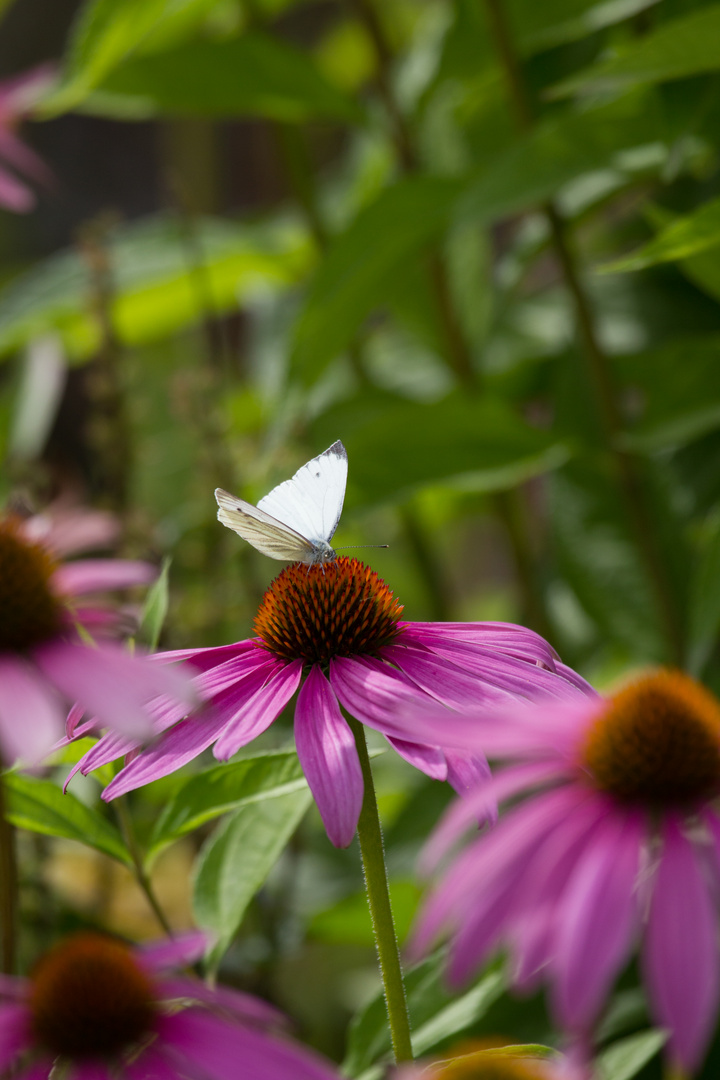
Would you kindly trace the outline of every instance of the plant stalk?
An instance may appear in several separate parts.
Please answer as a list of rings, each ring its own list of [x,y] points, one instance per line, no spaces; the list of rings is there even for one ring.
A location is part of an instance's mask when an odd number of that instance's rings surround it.
[[[164,932],[168,937],[172,938],[174,933],[153,889],[151,881],[145,869],[141,853],[130,814],[124,797],[120,796],[113,803],[124,840],[132,860],[135,878],[158,922]]]
[[[353,732],[362,770],[364,786],[364,797],[358,825],[358,834],[368,899],[387,1008],[393,1050],[396,1062],[409,1061],[413,1058],[408,1010],[397,939],[390,901],[381,827],[366,740],[363,725],[351,717],[347,718]]]
[[[16,831],[7,816],[7,793],[5,785],[4,768],[0,762],[0,890],[1,953],[2,971],[5,974],[14,974],[16,969],[17,939],[18,877],[17,870]]]

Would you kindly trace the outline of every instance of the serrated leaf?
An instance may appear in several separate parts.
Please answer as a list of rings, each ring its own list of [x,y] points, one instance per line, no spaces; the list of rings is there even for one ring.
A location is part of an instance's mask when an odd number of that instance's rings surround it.
[[[206,958],[210,969],[216,969],[239,927],[251,900],[263,884],[312,801],[308,788],[244,806],[222,824],[204,845],[196,864],[194,878],[193,907],[198,925],[208,933],[213,941]]]
[[[9,820],[18,827],[45,835],[70,839],[91,847],[131,867],[132,861],[119,831],[96,811],[87,806],[70,793],[65,794],[52,782],[22,775],[18,773],[7,773],[3,779],[7,792],[9,808],[8,813]]]
[[[341,430],[352,463],[351,486],[352,498],[367,505],[405,497],[416,489],[447,482],[463,490],[484,491],[503,489],[533,475],[558,467],[567,460],[571,449],[549,432],[530,427],[500,400],[475,399],[456,391],[437,403],[414,402],[376,393],[370,397],[352,399],[324,413],[312,427],[320,444],[330,431]]]
[[[139,627],[139,637],[152,653],[156,650],[168,611],[169,603],[169,571],[172,560],[167,556],[163,561],[160,574],[149,590],[144,604]]]
[[[318,117],[352,123],[362,122],[363,114],[358,105],[327,81],[310,58],[290,43],[256,31],[228,40],[194,40],[157,54],[134,58],[113,71],[82,104],[82,111],[128,119],[146,119],[162,115],[200,116],[217,118],[256,115],[294,123]]]
[[[185,224],[169,216],[155,216],[112,230],[107,237],[108,260],[113,278],[114,298],[111,306],[114,331],[121,342],[135,346],[157,340],[203,319],[209,305],[215,315],[236,309],[244,291],[256,288],[259,280],[268,286],[286,286],[301,276],[307,264],[308,252],[303,235],[296,228],[281,224],[268,230],[245,227],[226,220],[205,218],[193,222],[192,253],[189,249]],[[90,276],[87,264],[75,250],[64,251],[41,262],[0,289],[0,356],[9,354],[40,334],[56,330],[68,356],[77,360],[93,356],[100,340],[100,329],[92,313]],[[204,290],[197,290],[198,251],[205,280]]]
[[[224,814],[261,801],[305,791],[307,784],[295,751],[278,751],[253,756],[207,769],[191,777],[177,789],[155,824],[149,843],[148,859],[154,858],[162,848],[197,828]]]
[[[632,1080],[649,1061],[653,1059],[666,1043],[668,1036],[667,1032],[659,1030],[648,1030],[620,1040],[601,1052],[596,1061],[596,1066],[600,1080]]]
[[[559,97],[577,93],[596,93],[646,83],[654,83],[677,79],[716,70],[720,67],[720,51],[717,46],[720,35],[720,4],[710,4],[681,17],[665,21],[646,34],[629,41],[615,57],[596,64],[554,86],[550,92],[552,96]]]

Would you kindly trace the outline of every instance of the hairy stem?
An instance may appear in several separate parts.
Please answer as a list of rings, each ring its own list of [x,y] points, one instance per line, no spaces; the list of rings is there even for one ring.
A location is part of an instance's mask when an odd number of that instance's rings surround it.
[[[358,834],[368,899],[385,996],[395,1062],[413,1060],[409,1018],[398,945],[390,901],[381,827],[375,791],[363,725],[349,717],[360,761],[364,784],[364,797],[358,825]]]
[[[16,968],[17,938],[18,878],[17,871],[16,835],[14,826],[7,819],[7,795],[4,776],[4,771],[0,771],[0,908],[2,973],[7,974],[14,974]]]

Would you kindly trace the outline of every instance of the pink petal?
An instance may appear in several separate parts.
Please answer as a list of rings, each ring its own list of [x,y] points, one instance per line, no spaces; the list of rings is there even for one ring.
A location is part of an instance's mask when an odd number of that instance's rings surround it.
[[[0,205],[17,213],[29,212],[34,206],[36,202],[35,195],[29,187],[15,178],[4,169],[0,167]]]
[[[157,569],[147,562],[113,559],[87,559],[61,564],[54,573],[52,583],[57,591],[68,596],[107,590],[123,589],[136,585],[144,585],[153,581],[157,576]]]
[[[153,732],[146,706],[151,697],[167,694],[187,700],[191,699],[190,684],[178,670],[165,668],[149,662],[139,654],[131,655],[118,647],[107,644],[93,648],[80,644],[57,642],[41,646],[34,651],[35,658],[46,676],[71,700],[76,701],[104,724],[131,738],[145,739]]]
[[[0,157],[15,170],[29,178],[42,183],[50,184],[53,178],[51,172],[39,156],[26,144],[10,130],[6,129],[0,131]]]
[[[388,736],[388,741],[399,754],[412,765],[433,779],[445,781],[448,775],[447,763],[443,751],[438,747],[433,747],[395,738]]]
[[[643,952],[644,971],[654,1016],[660,1025],[670,1030],[668,1046],[674,1060],[688,1075],[695,1071],[707,1048],[717,1014],[719,990],[717,922],[709,887],[702,874],[693,844],[686,839],[676,818],[669,818],[664,827],[664,849],[654,886]]]
[[[53,1070],[55,1062],[52,1058],[42,1058],[42,1059],[34,1061],[32,1065],[13,1075],[13,1080],[49,1080]]]
[[[482,785],[486,785],[491,778],[490,768],[485,758],[476,756],[464,755],[451,751],[446,751],[445,756],[448,770],[447,779],[458,794],[464,797],[469,797]],[[496,817],[496,810],[483,808],[480,816],[484,820],[487,816]]]
[[[64,509],[57,507],[47,513],[36,515],[23,522],[22,533],[30,539],[42,543],[60,557],[78,552],[110,547],[120,534],[120,520],[112,513],[94,510]]]
[[[209,669],[234,657],[262,652],[269,656],[268,651],[260,647],[255,639],[246,639],[239,642],[216,647],[194,648],[162,652],[153,654],[153,660],[162,663],[170,663],[178,661],[187,661],[190,666],[201,672]]]
[[[177,1063],[172,1061],[170,1056],[155,1044],[151,1044],[145,1048],[133,1062],[125,1064],[121,1076],[123,1080],[127,1077],[131,1080],[179,1080],[182,1075],[179,1071]],[[195,1077],[202,1074],[196,1073],[187,1073],[188,1077]]]
[[[592,838],[578,862],[556,914],[557,930],[554,987],[554,1005],[564,1027],[581,1033],[587,1032],[598,1014],[619,969],[629,954],[632,938],[638,922],[638,908],[635,888],[638,874],[641,845],[645,834],[644,818],[638,813],[621,814],[615,811]]]
[[[229,1011],[237,1018],[246,1023],[275,1028],[288,1025],[287,1019],[279,1010],[253,995],[236,990],[221,984],[210,987],[199,979],[176,977],[165,977],[155,984],[162,1000],[178,1000],[197,1001]]]
[[[193,683],[200,698],[206,700],[212,698],[233,686],[239,686],[240,682],[252,676],[260,681],[259,685],[268,680],[271,676],[285,668],[285,663],[264,650],[254,649],[232,657],[195,676]],[[238,691],[244,694],[244,689]]]
[[[141,946],[135,950],[135,956],[143,966],[155,972],[160,972],[188,966],[201,959],[205,952],[208,942],[208,937],[203,931],[193,931],[172,939],[149,943]]]
[[[298,686],[302,675],[303,661],[297,660],[285,665],[279,670],[249,698],[227,723],[218,739],[213,751],[215,757],[219,760],[226,760],[268,728],[292,697]]]
[[[66,737],[70,740],[74,736],[79,725],[85,715],[85,711],[83,707],[75,703],[71,708],[67,716],[65,724],[65,729]]]
[[[114,1072],[111,1068],[110,1064],[99,1060],[82,1060],[74,1059],[67,1076],[67,1080],[113,1080]]]
[[[336,657],[330,661],[330,682],[340,702],[347,711],[361,722],[387,735],[404,740],[428,742],[435,746],[439,745],[437,738],[417,740],[409,720],[398,718],[398,706],[403,702],[408,705],[419,700],[428,701],[427,696],[412,681],[389,665],[371,658],[344,658]]]
[[[444,705],[459,707],[477,707],[482,705],[506,703],[508,699],[507,692],[487,684],[484,679],[467,674],[450,661],[425,649],[413,646],[391,645],[382,649],[382,657],[398,668],[429,695]],[[532,671],[527,665],[522,665]]]
[[[459,623],[446,622],[431,623],[413,622],[401,625],[403,632],[401,640],[415,641],[433,648],[438,641],[467,642],[535,664],[540,663],[552,671],[557,655],[549,644],[535,632],[519,625],[499,622],[481,622]]]
[[[0,1071],[9,1071],[12,1065],[23,1051],[29,1048],[31,1041],[31,1018],[28,1006],[24,1004],[4,1003],[0,1006]]]
[[[8,653],[0,654],[0,741],[4,762],[9,765],[19,758],[33,765],[47,754],[62,733],[64,712],[58,697],[33,666],[23,659]]]
[[[315,664],[311,669],[298,695],[294,726],[296,747],[299,759],[331,842],[337,847],[347,847],[354,837],[362,804],[364,789],[362,773],[353,735],[348,724],[341,714],[336,697],[320,668]]]

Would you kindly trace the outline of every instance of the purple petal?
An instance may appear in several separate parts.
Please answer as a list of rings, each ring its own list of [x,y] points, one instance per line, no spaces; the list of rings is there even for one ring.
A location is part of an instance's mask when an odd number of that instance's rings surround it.
[[[552,670],[557,655],[549,644],[535,632],[519,625],[499,622],[439,623],[414,622],[401,625],[403,632],[401,640],[415,641],[433,647],[437,641],[467,642],[500,652],[532,664],[540,663]]]
[[[244,679],[254,676],[260,679],[260,685],[276,673],[283,670],[286,664],[264,650],[255,648],[230,658],[195,677],[194,684],[201,699],[209,699],[238,684]]]
[[[448,778],[448,768],[444,753],[439,747],[433,747],[395,738],[388,736],[388,741],[399,754],[412,765],[433,779],[443,781]]]
[[[165,977],[156,983],[161,999],[169,1001],[181,999],[200,1002],[210,1005],[219,1006],[244,1022],[266,1027],[287,1026],[288,1020],[279,1010],[253,995],[236,990],[221,984],[210,987],[198,979],[175,977]]]
[[[447,765],[447,779],[458,794],[465,798],[471,795],[482,785],[486,785],[491,778],[491,771],[486,758],[477,756],[463,755],[448,750],[445,754]],[[496,813],[492,809],[488,811],[492,817],[496,817]],[[484,820],[488,813],[483,812],[482,816]]]
[[[31,1065],[19,1072],[13,1074],[13,1080],[49,1080],[53,1070],[55,1063],[53,1059],[48,1057],[35,1060]]]
[[[162,652],[153,654],[153,659],[161,663],[172,663],[178,661],[185,661],[199,672],[206,671],[234,657],[261,651],[256,640],[246,639],[238,642],[216,647],[194,648]],[[263,650],[268,656],[267,650]]]
[[[123,589],[136,585],[144,585],[153,581],[157,576],[157,569],[148,563],[139,561],[108,559],[88,559],[62,564],[55,572],[52,579],[52,584],[61,594],[69,596],[108,590]]]
[[[208,937],[203,931],[190,932],[169,940],[163,940],[143,945],[135,950],[135,955],[142,965],[154,972],[160,972],[188,966],[203,957],[208,943]]]
[[[83,707],[75,703],[71,708],[67,716],[65,724],[65,734],[68,739],[72,739],[75,734],[80,723],[85,715],[85,711]]]
[[[34,652],[35,659],[47,678],[57,686],[66,697],[77,702],[104,724],[131,738],[146,738],[153,732],[145,704],[152,698],[166,693],[187,700],[191,698],[190,683],[175,669],[169,669],[149,662],[140,655],[131,655],[120,648],[106,644],[93,648],[80,644],[57,642],[38,647]]]
[[[24,1004],[4,1003],[0,1007],[0,1070],[4,1072],[9,1069],[19,1055],[31,1045],[31,1016],[28,1006]]]
[[[398,668],[429,695],[444,705],[459,707],[477,707],[482,705],[507,703],[507,692],[487,684],[483,678],[477,678],[467,674],[449,660],[437,655],[425,648],[402,645],[391,645],[382,649],[382,657]]]
[[[0,205],[17,213],[24,213],[30,211],[36,203],[35,195],[27,185],[19,181],[4,169],[0,167]]]
[[[302,675],[303,661],[295,660],[283,666],[249,698],[227,723],[214,748],[214,756],[219,760],[226,760],[268,728],[277,717],[296,691]]]
[[[314,664],[298,695],[294,725],[296,746],[299,759],[331,842],[337,847],[347,847],[351,842],[355,833],[363,799],[364,788],[361,768],[353,735],[348,724],[341,714],[336,697],[320,668]]]
[[[556,915],[557,931],[554,988],[554,1004],[563,1026],[574,1031],[587,1032],[597,1016],[618,971],[630,951],[631,940],[638,921],[636,886],[641,846],[645,832],[644,818],[638,813],[621,814],[617,811],[609,816],[593,837],[578,862]]]
[[[664,847],[654,886],[643,952],[643,966],[654,1016],[659,1024],[670,1031],[668,1046],[672,1056],[686,1073],[693,1073],[703,1057],[711,1036],[717,1012],[719,987],[718,964],[717,922],[708,884],[701,871],[693,844],[684,837],[678,819],[670,818],[664,826]]]
[[[150,1044],[130,1063],[125,1063],[121,1075],[123,1080],[127,1077],[131,1080],[177,1080],[184,1075],[179,1072],[177,1064],[156,1044]],[[199,1073],[187,1073],[188,1078],[203,1075]]]
[[[63,731],[64,710],[58,697],[33,666],[22,658],[6,653],[0,655],[0,741],[4,762],[9,765],[19,758],[33,765],[48,753]]]
[[[82,1060],[74,1059],[67,1076],[67,1080],[113,1080],[114,1070],[111,1073],[111,1068],[110,1064],[99,1060]]]
[[[371,658],[344,658],[336,657],[330,661],[330,682],[340,702],[348,712],[361,722],[387,735],[404,740],[416,741],[410,722],[398,718],[398,706],[402,702],[408,705],[414,702],[428,700],[427,696],[409,679],[389,665]],[[424,740],[437,747],[438,739]]]

